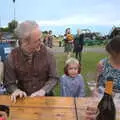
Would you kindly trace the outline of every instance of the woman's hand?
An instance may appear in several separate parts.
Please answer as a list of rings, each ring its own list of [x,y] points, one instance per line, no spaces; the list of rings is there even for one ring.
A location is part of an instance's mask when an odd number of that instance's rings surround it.
[[[96,120],[97,107],[96,109],[96,107],[92,107],[88,106],[85,114],[85,120]]]

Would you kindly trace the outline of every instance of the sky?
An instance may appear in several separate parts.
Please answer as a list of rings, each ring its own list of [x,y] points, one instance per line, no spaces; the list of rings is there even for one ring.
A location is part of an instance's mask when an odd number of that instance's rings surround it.
[[[69,27],[71,28],[73,34],[76,34],[76,30],[79,28],[80,29],[89,29],[93,32],[99,32],[104,35],[104,34],[108,34],[111,30],[113,26],[120,26],[120,15],[119,11],[120,7],[120,0],[16,0],[14,4],[12,0],[0,0],[0,27],[3,27],[7,26],[10,21],[14,19],[14,7],[15,9],[15,19],[20,22],[19,23],[24,21],[27,20],[32,20],[36,21],[39,25],[41,30],[43,31],[48,30],[52,30],[54,35],[55,34],[64,34],[66,28]]]

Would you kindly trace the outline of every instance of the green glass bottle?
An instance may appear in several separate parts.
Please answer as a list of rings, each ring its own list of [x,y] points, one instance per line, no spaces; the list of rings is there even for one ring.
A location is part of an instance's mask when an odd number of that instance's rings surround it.
[[[104,95],[98,105],[98,108],[96,120],[115,120],[116,118],[116,111],[114,102],[112,96],[113,82],[113,78],[112,77],[108,77],[106,82],[105,87]]]

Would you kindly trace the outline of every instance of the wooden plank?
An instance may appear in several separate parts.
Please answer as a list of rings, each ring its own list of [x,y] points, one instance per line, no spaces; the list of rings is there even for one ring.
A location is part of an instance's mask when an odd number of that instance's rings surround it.
[[[0,96],[0,104],[10,105],[10,118],[13,120],[76,120],[76,115],[74,102],[74,98],[68,97],[36,97],[32,98],[28,97],[24,99],[19,99],[16,104],[11,102],[9,96]]]
[[[75,109],[67,108],[68,109],[58,108],[60,109],[56,108],[43,108],[45,109],[41,108],[30,108],[32,107],[28,108],[18,108],[14,107],[14,109],[12,106],[11,111],[11,119],[14,120],[76,120],[75,111]]]
[[[21,106],[28,107],[26,106],[31,107],[39,107],[37,106],[42,107],[67,107],[72,108],[74,105],[74,99],[71,97],[36,97],[30,98],[32,97],[27,97],[23,99],[18,99],[16,103],[12,103],[10,99],[10,96],[6,96],[2,95],[4,96],[0,96],[0,104],[5,104],[11,106],[19,106],[23,107]]]
[[[10,96],[4,95],[0,95],[0,104],[3,105],[1,104],[5,105],[3,104],[10,106],[11,106],[12,102],[10,100]]]

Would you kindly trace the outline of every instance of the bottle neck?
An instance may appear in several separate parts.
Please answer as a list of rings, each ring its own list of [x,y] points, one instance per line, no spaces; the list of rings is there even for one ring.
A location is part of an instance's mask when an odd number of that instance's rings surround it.
[[[106,94],[112,95],[113,82],[112,79],[111,81],[107,81],[105,87],[105,93],[108,93]]]

